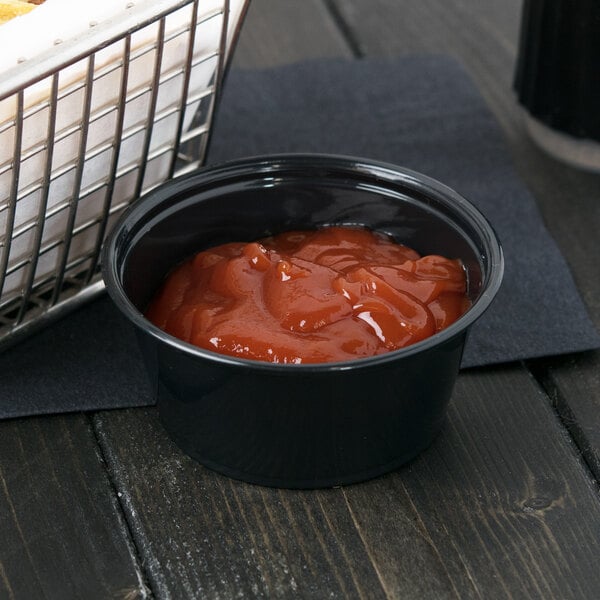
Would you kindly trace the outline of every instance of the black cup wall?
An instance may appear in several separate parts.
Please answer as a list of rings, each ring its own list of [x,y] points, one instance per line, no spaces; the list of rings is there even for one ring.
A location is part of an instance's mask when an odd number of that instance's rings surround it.
[[[343,157],[295,155],[249,159],[205,170],[162,186],[134,205],[114,228],[105,245],[103,263],[106,286],[117,305],[135,325],[149,373],[156,386],[160,418],[174,441],[188,454],[209,467],[236,478],[260,484],[287,487],[324,487],[363,480],[398,467],[426,447],[441,427],[458,370],[467,329],[486,309],[501,283],[503,265],[502,254],[494,232],[475,208],[451,190],[425,177],[388,165]],[[287,230],[312,228],[329,224],[362,225],[388,233],[424,254],[434,253],[461,259],[467,271],[472,308],[451,327],[413,346],[384,355],[349,362],[314,365],[284,365],[237,359],[196,348],[164,333],[143,319],[143,310],[170,268],[199,250],[228,241],[246,241]]]

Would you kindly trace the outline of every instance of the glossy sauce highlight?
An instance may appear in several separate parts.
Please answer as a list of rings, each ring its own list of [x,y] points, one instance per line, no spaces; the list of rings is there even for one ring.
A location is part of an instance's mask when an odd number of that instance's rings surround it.
[[[395,242],[389,237],[364,228],[328,227],[312,231],[294,231],[248,243],[229,243],[200,252],[173,270],[148,308],[146,315],[150,321],[173,336],[205,349],[237,357],[271,362],[300,364],[345,361],[380,354],[408,346],[435,334],[457,320],[470,306],[465,271],[460,261],[435,255],[421,257],[416,251]]]

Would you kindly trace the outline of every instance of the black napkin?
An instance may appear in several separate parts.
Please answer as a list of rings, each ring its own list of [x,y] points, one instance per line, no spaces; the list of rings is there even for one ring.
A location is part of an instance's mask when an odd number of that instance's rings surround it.
[[[212,136],[209,164],[247,155],[289,151],[341,153],[384,160],[417,170],[448,184],[476,204],[496,227],[506,254],[506,281],[492,306],[472,330],[464,353],[463,368],[599,348],[600,338],[588,316],[563,259],[544,226],[531,195],[517,177],[495,121],[468,77],[453,60],[439,56],[415,56],[392,60],[319,60],[266,70],[232,71],[228,76]],[[0,417],[145,405],[153,402],[132,331],[105,296],[0,355],[1,402]]]

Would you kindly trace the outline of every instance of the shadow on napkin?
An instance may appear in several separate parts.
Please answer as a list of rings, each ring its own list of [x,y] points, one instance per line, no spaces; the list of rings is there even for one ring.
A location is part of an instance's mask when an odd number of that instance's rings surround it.
[[[439,56],[413,56],[392,60],[334,60],[314,61],[265,70],[233,71],[229,74],[213,132],[208,164],[250,155],[279,152],[323,152],[362,156],[392,162],[441,180],[475,203],[496,228],[506,253],[505,281],[493,305],[471,331],[464,354],[463,368],[600,348],[600,338],[588,316],[564,260],[542,222],[533,199],[516,174],[496,122],[466,74],[454,60]],[[105,296],[1,355],[2,401],[0,417],[145,405],[153,402],[132,331]]]

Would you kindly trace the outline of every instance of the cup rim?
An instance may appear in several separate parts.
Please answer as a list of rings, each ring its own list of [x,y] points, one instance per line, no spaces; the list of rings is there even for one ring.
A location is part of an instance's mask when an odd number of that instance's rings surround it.
[[[106,289],[119,310],[139,329],[172,348],[204,360],[234,367],[274,372],[279,374],[340,371],[378,366],[430,350],[452,340],[465,332],[488,308],[500,288],[504,272],[504,256],[500,242],[493,227],[479,209],[456,191],[435,179],[413,170],[388,162],[338,154],[308,153],[282,153],[278,154],[251,156],[201,168],[176,179],[171,180],[153,189],[130,205],[120,216],[105,239],[102,251],[101,266]],[[425,339],[405,347],[378,355],[343,361],[316,363],[275,363],[231,356],[201,348],[172,336],[153,324],[136,308],[127,295],[122,284],[117,263],[117,245],[125,234],[162,203],[192,190],[200,184],[207,185],[242,176],[263,176],[290,168],[327,168],[375,177],[382,183],[405,184],[413,190],[433,194],[468,222],[478,233],[489,254],[489,267],[483,281],[480,295],[462,316],[446,328]]]

